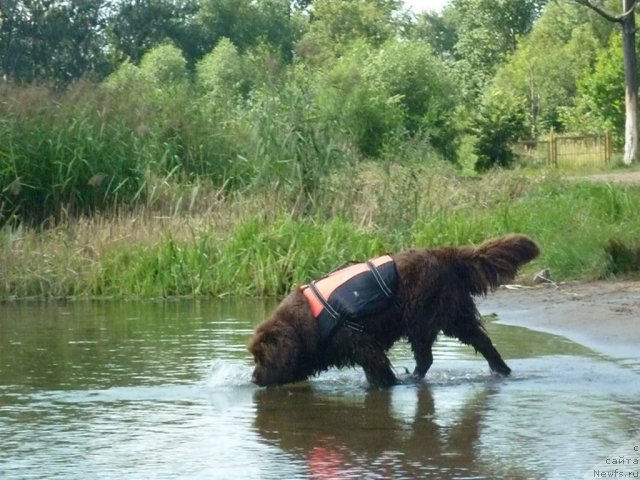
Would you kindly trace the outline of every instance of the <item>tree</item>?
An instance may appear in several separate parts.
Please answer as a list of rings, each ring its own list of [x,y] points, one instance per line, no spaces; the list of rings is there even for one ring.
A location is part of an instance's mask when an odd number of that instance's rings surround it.
[[[458,73],[461,79],[463,94],[473,100],[479,96],[493,76],[498,66],[504,62],[516,49],[520,38],[531,30],[534,22],[540,14],[547,0],[452,0],[450,6],[443,12],[443,16],[449,16],[456,27],[457,38],[454,50]]]
[[[540,18],[535,24],[530,34],[521,40],[516,51],[505,64],[499,68],[490,86],[526,101],[526,122],[531,138],[535,138],[540,134],[550,130],[561,131],[568,127],[574,128],[584,116],[572,116],[566,114],[573,105],[578,92],[577,83],[592,72],[600,51],[606,48],[610,37],[614,30],[610,24],[586,9],[574,4],[562,4],[554,2],[548,5]]]
[[[446,10],[442,14],[426,11],[417,16],[415,23],[410,26],[409,31],[409,37],[425,41],[430,45],[435,53],[442,57],[452,57],[454,52],[454,47],[457,41],[457,31]]]
[[[623,56],[621,47],[621,33],[617,32],[611,38],[606,48],[598,48],[596,61],[593,67],[576,80],[577,94],[573,100],[573,105],[568,106],[561,111],[562,122],[570,131],[580,133],[600,133],[605,129],[613,132],[613,139],[617,147],[622,147],[624,142],[623,134],[625,121]]]
[[[210,53],[204,56],[196,65],[196,82],[200,92],[208,96],[213,100],[223,104],[234,101],[240,97],[246,96],[250,89],[252,76],[247,70],[244,58],[239,54],[237,49],[229,39],[223,38]]]
[[[382,85],[389,94],[389,98],[398,98],[404,114],[404,127],[409,134],[414,135],[420,133],[429,139],[430,144],[447,159],[455,160],[457,144],[457,135],[456,120],[457,92],[449,70],[441,60],[435,56],[430,47],[419,41],[404,41],[390,40],[377,51],[368,64],[367,69],[378,84]]]
[[[194,26],[199,30],[201,51],[198,59],[210,52],[223,37],[230,40],[240,53],[244,53],[249,49],[264,43],[279,50],[281,56],[288,60],[292,57],[294,46],[301,34],[300,13],[293,8],[289,0],[262,0],[258,2],[250,0],[204,0],[199,3],[199,9],[194,18]]]
[[[318,64],[324,64],[327,60],[343,55],[354,41],[363,40],[375,47],[379,47],[397,34],[400,23],[396,15],[401,2],[397,0],[316,0],[313,4],[312,14],[310,18],[309,30],[297,45],[297,53],[301,56],[307,58],[314,58]]]
[[[192,60],[193,42],[199,44],[199,36],[189,28],[191,24],[190,20],[197,9],[197,4],[192,0],[123,0],[118,2],[109,20],[108,34],[112,60],[115,66],[125,59],[137,64],[149,50],[165,42],[170,42],[179,47]]]
[[[525,109],[522,100],[496,90],[489,90],[481,100],[471,122],[471,127],[477,139],[474,148],[477,159],[475,166],[476,171],[483,172],[495,167],[510,167],[515,157],[511,145],[515,139],[523,137],[526,131],[525,126]]]
[[[318,69],[310,82],[313,86],[313,95],[320,123],[331,126],[334,130],[333,136],[345,143],[352,143],[363,156],[370,157],[377,157],[381,155],[385,145],[392,138],[402,137],[404,114],[399,97],[392,95],[379,80],[371,62],[372,54],[371,49],[363,39],[351,44],[350,48],[345,50],[342,56],[334,62],[330,69]]]
[[[105,47],[102,34],[111,4],[109,0],[92,1],[86,0],[12,0],[0,2],[0,74],[21,82],[44,81],[62,85],[77,79],[90,72],[102,72],[106,71]]]
[[[622,32],[622,43],[625,85],[625,137],[623,162],[628,165],[636,161],[638,153],[637,110],[638,106],[637,100],[638,88],[635,34],[635,12],[638,0],[622,0],[622,13],[618,15],[612,13],[596,0],[572,0],[575,2],[591,9],[609,21],[620,25]]]

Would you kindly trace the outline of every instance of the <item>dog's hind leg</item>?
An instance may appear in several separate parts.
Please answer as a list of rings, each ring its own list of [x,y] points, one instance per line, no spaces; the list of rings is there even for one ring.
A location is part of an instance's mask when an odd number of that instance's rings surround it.
[[[479,324],[474,324],[471,328],[467,328],[463,331],[443,332],[446,334],[458,338],[461,342],[474,347],[476,351],[481,353],[487,361],[492,371],[499,374],[507,376],[511,373],[511,370],[504,361],[492,342],[489,336]]]

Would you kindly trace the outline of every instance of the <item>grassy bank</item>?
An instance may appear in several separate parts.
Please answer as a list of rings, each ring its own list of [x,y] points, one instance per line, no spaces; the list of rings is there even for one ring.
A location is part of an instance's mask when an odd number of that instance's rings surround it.
[[[463,178],[450,169],[435,167],[387,167],[368,165],[347,167],[324,181],[320,190],[302,203],[278,186],[227,193],[199,183],[171,184],[160,182],[150,191],[146,204],[133,211],[69,219],[50,229],[5,226],[0,232],[0,298],[115,297],[220,296],[239,295],[264,296],[281,295],[296,285],[352,260],[362,260],[376,254],[408,248],[479,243],[489,236],[520,231],[537,239],[544,254],[524,271],[523,282],[536,270],[548,267],[556,280],[605,278],[615,274],[633,275],[639,269],[634,251],[640,235],[640,187],[562,179],[558,177],[500,172],[477,178]]]

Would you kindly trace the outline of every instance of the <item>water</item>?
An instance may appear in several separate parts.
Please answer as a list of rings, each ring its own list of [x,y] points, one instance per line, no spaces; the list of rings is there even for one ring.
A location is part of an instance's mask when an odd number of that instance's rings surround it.
[[[633,448],[640,443],[640,371],[638,360],[613,361],[560,337],[492,323],[488,325],[491,336],[515,374],[506,380],[491,376],[483,359],[475,356],[472,349],[442,338],[436,345],[434,367],[420,385],[403,385],[387,390],[370,390],[360,369],[330,371],[308,382],[274,389],[259,389],[250,384],[252,365],[244,346],[256,323],[273,307],[273,303],[179,301],[171,302],[122,302],[0,305],[0,478],[5,479],[235,479],[358,478],[561,479],[596,478],[593,466],[613,457],[635,460]],[[403,344],[393,350],[392,361],[399,372],[414,366],[409,349]],[[640,466],[630,464],[623,467],[638,479]]]

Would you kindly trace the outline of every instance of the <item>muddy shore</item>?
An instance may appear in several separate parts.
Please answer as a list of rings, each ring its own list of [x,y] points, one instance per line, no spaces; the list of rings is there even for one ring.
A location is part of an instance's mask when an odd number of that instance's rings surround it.
[[[547,284],[532,287],[516,286],[505,286],[477,302],[482,315],[497,314],[499,323],[520,326],[549,333],[560,335],[600,353],[616,358],[640,358],[640,281],[618,281],[610,282]]]

